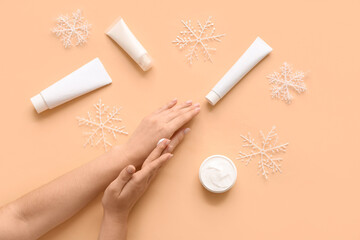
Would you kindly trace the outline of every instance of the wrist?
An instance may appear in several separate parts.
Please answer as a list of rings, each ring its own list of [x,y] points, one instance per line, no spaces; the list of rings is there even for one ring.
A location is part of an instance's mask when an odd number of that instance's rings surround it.
[[[135,167],[139,167],[142,163],[141,158],[137,157],[139,156],[139,152],[136,152],[132,146],[127,142],[119,146],[116,146],[114,149],[116,153],[114,154],[118,155],[122,156],[122,157],[126,163],[126,165],[134,165]]]
[[[127,215],[125,218],[125,214],[123,218],[115,217],[111,214],[104,212],[104,214],[98,239],[101,240],[124,240],[126,239],[128,226],[127,221]]]
[[[103,216],[104,222],[111,224],[113,223],[116,224],[120,224],[126,226],[128,221],[128,218],[129,214],[125,212],[117,213],[113,213],[107,212],[105,211]]]
[[[116,164],[120,166],[122,171],[122,168],[130,164],[134,164],[135,161],[133,156],[129,153],[129,148],[126,143],[122,145],[117,145],[112,148],[107,154],[107,159]]]

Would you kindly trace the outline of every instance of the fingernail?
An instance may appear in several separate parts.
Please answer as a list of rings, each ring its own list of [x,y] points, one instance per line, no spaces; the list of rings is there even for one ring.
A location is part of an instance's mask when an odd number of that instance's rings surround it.
[[[196,107],[200,107],[200,103],[197,103],[193,105]]]
[[[189,128],[187,128],[184,130],[184,134],[186,134],[190,132],[192,130]]]
[[[174,102],[178,101],[177,100],[177,98],[175,98],[171,101]]]
[[[187,105],[192,104],[192,100],[189,100],[185,102]]]
[[[129,174],[131,174],[135,172],[135,167],[131,165],[126,168],[128,169],[126,169]]]
[[[164,138],[163,138],[159,140],[157,144],[158,145],[166,139]]]
[[[196,114],[197,113],[200,111],[200,107],[197,107],[195,110]]]
[[[173,154],[170,154],[169,158],[170,160],[173,156]]]

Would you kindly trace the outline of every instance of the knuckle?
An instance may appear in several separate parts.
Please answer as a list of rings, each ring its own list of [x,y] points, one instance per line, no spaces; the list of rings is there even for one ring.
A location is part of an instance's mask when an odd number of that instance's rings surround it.
[[[153,125],[152,126],[157,128],[161,126],[161,124],[158,118],[152,117],[151,118],[150,117],[148,121],[149,123],[149,124]]]
[[[104,194],[107,195],[112,195],[116,193],[117,191],[117,189],[112,185],[111,185],[105,190]]]
[[[151,172],[155,171],[158,167],[160,164],[161,166],[161,164],[164,158],[165,160],[166,156],[167,155],[170,153],[165,153],[167,154],[164,154],[161,156],[155,161],[154,161],[152,166],[151,167]]]
[[[133,180],[135,185],[138,186],[140,186],[142,182],[142,179],[138,176],[134,176]]]
[[[169,144],[170,146],[169,141],[169,140],[165,138],[161,143],[159,147],[161,148],[159,149],[165,149]]]
[[[174,150],[175,146],[174,144],[171,144],[167,146],[167,150],[170,152],[172,152]]]
[[[167,135],[168,129],[163,125],[161,126],[159,126],[159,131],[158,129],[159,132],[162,136]]]
[[[147,123],[151,123],[152,122],[154,118],[153,114],[152,114],[150,115],[149,115],[143,118],[143,122]]]
[[[127,182],[129,178],[129,174],[128,173],[124,173],[120,178],[121,180],[125,182],[126,180]]]
[[[157,148],[156,155],[154,156],[159,156],[160,155],[160,151],[163,151],[166,147],[167,146],[163,143],[157,146]]]
[[[156,118],[152,117],[154,116],[149,116],[147,120],[149,123],[155,123],[156,122]]]

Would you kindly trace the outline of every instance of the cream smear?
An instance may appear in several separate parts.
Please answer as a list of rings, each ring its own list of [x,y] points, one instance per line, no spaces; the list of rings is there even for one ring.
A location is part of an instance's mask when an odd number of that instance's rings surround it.
[[[216,193],[220,193],[228,191],[234,184],[236,180],[237,176],[237,171],[235,166],[233,162],[228,158],[224,156],[220,155],[213,155],[204,160],[200,167],[199,174],[200,181],[205,188],[209,191]]]

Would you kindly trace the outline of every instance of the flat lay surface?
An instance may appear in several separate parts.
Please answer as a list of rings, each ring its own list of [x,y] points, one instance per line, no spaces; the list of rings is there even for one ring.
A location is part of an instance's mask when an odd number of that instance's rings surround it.
[[[355,0],[333,1],[288,1],[284,0],[262,1],[211,1],[199,0],[167,1],[163,0],[143,1],[136,0],[128,1],[23,1],[1,1],[0,6],[0,24],[2,35],[0,42],[0,101],[2,113],[0,123],[0,206],[101,155],[105,150],[101,147],[83,146],[86,139],[76,117],[84,117],[100,99],[108,106],[122,107],[119,115],[130,136],[144,116],[176,96],[180,101],[191,100],[201,103],[201,113],[189,126],[191,131],[144,196],[135,207],[130,219],[128,239],[290,239],[360,239],[360,203],[360,161],[358,150],[360,130],[358,104],[360,100],[360,69],[358,65],[360,34],[358,30],[360,2]],[[98,56],[112,79],[112,84],[80,97],[56,108],[37,114],[29,99],[42,90],[89,62]],[[257,158],[247,165],[237,159],[239,151],[246,152],[241,135],[245,136],[250,132],[252,137],[260,142],[260,129],[266,134],[275,125],[280,143],[289,143],[286,153],[282,154],[282,173],[270,174],[268,180],[257,174]],[[207,103],[205,96],[258,36],[274,49],[221,100],[214,107]],[[217,49],[211,56],[212,63],[201,57],[190,65],[185,57],[187,49],[180,50],[173,42],[183,29],[182,20],[206,22],[210,15],[218,33],[225,34],[219,43],[211,43]],[[45,235],[41,240],[76,239],[97,239],[102,215],[101,195],[74,217]],[[201,163],[210,155],[225,155],[233,161],[237,168],[237,181],[230,191],[220,194],[209,193],[200,183],[198,174]],[[154,60],[154,67],[146,73],[112,40],[105,34],[106,30],[120,15]],[[82,14],[91,25],[89,37],[85,45],[65,49],[62,42],[51,32],[59,15],[73,12],[81,8]],[[291,104],[272,98],[268,75],[279,70],[284,61],[305,73],[306,92],[299,94],[292,92],[294,98]],[[123,144],[129,137],[120,133],[112,143]]]

